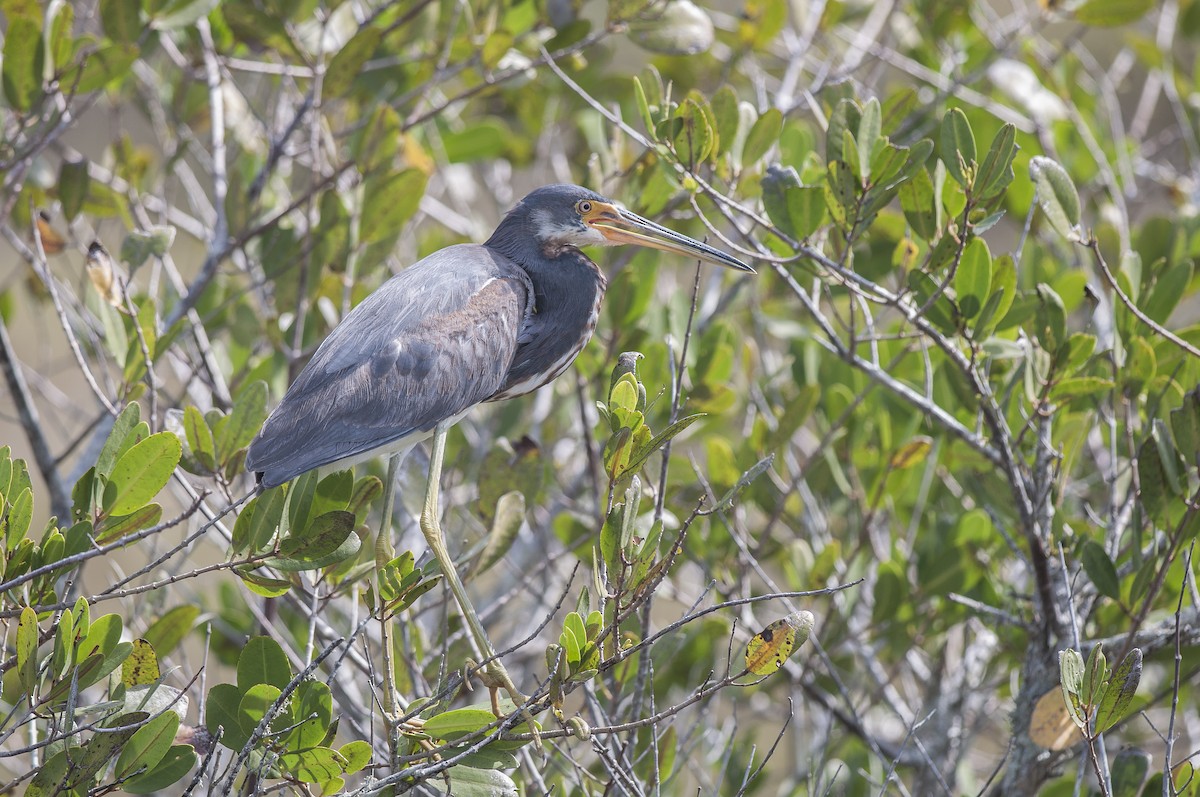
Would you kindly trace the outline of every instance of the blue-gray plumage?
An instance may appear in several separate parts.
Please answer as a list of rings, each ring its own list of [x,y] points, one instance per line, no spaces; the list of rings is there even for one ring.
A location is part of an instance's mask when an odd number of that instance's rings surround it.
[[[630,243],[667,250],[745,271],[753,270],[726,254],[622,210],[592,191],[573,185],[551,185],[533,191],[511,210],[485,245],[456,245],[436,252],[393,277],[350,312],[320,346],[250,446],[245,464],[265,488],[278,485],[314,468],[350,464],[379,454],[399,452],[432,433],[436,426],[451,424],[476,403],[518,396],[536,389],[564,372],[594,332],[607,281],[596,265],[579,250],[581,246]]]

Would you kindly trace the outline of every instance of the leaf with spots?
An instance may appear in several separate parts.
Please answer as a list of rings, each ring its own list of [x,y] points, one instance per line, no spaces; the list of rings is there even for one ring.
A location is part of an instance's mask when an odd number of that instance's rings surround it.
[[[773,622],[753,637],[748,644],[745,655],[746,668],[749,673],[760,676],[770,675],[779,670],[790,655],[808,639],[811,634],[815,621],[814,615],[807,611],[799,611]]]
[[[122,683],[127,687],[153,684],[157,682],[161,676],[156,653],[151,643],[144,639],[136,639],[133,643],[133,649],[122,665]]]

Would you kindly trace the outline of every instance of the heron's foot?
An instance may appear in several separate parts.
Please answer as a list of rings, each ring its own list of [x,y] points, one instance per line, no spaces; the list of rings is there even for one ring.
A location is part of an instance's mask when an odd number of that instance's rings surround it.
[[[498,660],[494,659],[481,666],[471,659],[467,659],[464,668],[464,682],[467,689],[471,689],[469,676],[474,675],[489,691],[492,709],[497,718],[503,718],[505,714],[499,703],[499,691],[502,690],[507,693],[514,705],[519,708],[530,699],[518,689],[504,667]]]
[[[468,662],[475,675],[488,690],[492,713],[499,719],[505,718],[506,714],[501,704],[500,693],[503,689],[517,709],[515,713],[520,714],[534,738],[533,743],[536,750],[544,755],[545,751],[540,736],[538,727],[527,707],[529,697],[520,692],[502,664],[498,660],[493,659],[481,667],[472,662]]]

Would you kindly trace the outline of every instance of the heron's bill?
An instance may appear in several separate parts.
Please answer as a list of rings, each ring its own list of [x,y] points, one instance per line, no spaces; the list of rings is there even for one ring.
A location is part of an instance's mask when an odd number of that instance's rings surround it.
[[[618,244],[629,244],[658,249],[749,273],[755,273],[754,269],[726,253],[657,224],[630,212],[610,204],[594,202],[592,212],[584,217],[585,222],[600,232],[608,241]]]

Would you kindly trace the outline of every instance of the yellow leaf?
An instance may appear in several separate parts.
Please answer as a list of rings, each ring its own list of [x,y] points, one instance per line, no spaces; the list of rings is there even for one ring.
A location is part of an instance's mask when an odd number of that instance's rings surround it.
[[[1034,743],[1046,749],[1058,751],[1067,749],[1081,740],[1077,727],[1071,718],[1064,701],[1061,689],[1057,685],[1038,699],[1030,719],[1029,736]]]
[[[133,643],[133,650],[123,664],[122,669],[122,682],[127,688],[153,684],[159,681],[161,676],[156,654],[152,645],[144,639],[136,639]]]
[[[897,470],[909,468],[923,461],[932,447],[932,439],[926,436],[918,436],[909,441],[894,454],[890,462],[890,467]]]
[[[102,298],[108,303],[119,310],[127,312],[124,300],[122,278],[110,255],[99,242],[93,242],[89,248],[86,263],[87,273],[93,285]]]
[[[62,235],[53,228],[45,212],[38,212],[36,219],[37,236],[40,240],[43,252],[48,255],[61,253],[65,249],[66,242]]]
[[[745,657],[747,670],[752,674],[762,676],[773,674],[780,668],[793,651],[809,638],[815,621],[814,615],[807,611],[800,611],[775,621],[753,637],[747,645]]]

